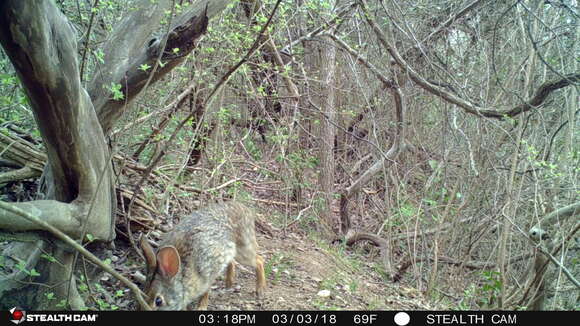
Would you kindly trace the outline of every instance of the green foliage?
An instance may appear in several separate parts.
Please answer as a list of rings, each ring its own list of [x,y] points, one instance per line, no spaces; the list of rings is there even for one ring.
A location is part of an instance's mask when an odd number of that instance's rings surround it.
[[[471,310],[471,302],[474,302],[480,308],[491,308],[496,301],[497,303],[497,298],[500,293],[502,285],[500,272],[487,270],[481,272],[482,284],[478,285],[473,284],[464,291],[464,296],[458,305],[458,310]]]
[[[22,260],[18,260],[18,262],[16,266],[15,265],[16,269],[17,269],[27,274],[31,277],[36,277],[41,275],[40,273],[33,268],[29,270],[29,269],[26,268],[26,262]]]
[[[95,300],[97,301],[96,302],[98,310],[113,310],[111,311],[117,310],[120,308],[114,304],[112,304],[100,298],[99,298]]]
[[[291,259],[285,255],[281,253],[275,253],[270,259],[266,261],[264,268],[265,274],[270,281],[274,284],[277,284],[280,280],[282,274],[286,274],[291,277],[293,276],[289,272],[292,268],[293,263]]]
[[[104,64],[105,63],[104,58],[104,51],[103,53],[102,49],[97,49],[93,51],[93,55],[94,57],[100,64]]]
[[[0,107],[16,107],[20,108],[29,106],[28,98],[21,89],[19,81],[14,74],[0,73]],[[18,110],[2,110],[0,116],[0,122],[9,121],[20,122],[24,119],[30,119],[30,116],[25,114],[25,112]],[[0,68],[3,64],[7,64],[9,63],[0,61]]]
[[[65,309],[68,303],[66,299],[63,299],[59,301],[60,302],[55,305],[58,308]]]
[[[240,114],[238,110],[237,110],[232,106],[223,106],[225,107],[220,107],[216,114],[217,117],[221,123],[226,125],[230,124],[232,120],[240,118]]]
[[[85,296],[89,296],[94,300],[90,301],[96,305],[90,308],[100,310],[118,310],[119,308],[112,299],[118,299],[124,297],[125,293],[124,290],[117,290],[111,294],[99,283],[94,283],[94,291],[91,293],[88,285],[83,275],[79,276],[79,282],[77,282],[77,287],[80,293]]]
[[[249,154],[251,155],[253,159],[257,161],[261,159],[262,155],[261,150],[252,139],[248,138],[249,139],[244,140],[244,145]]]
[[[141,70],[145,72],[149,70],[150,68],[151,70],[151,66],[145,63],[146,64],[141,64],[139,68],[139,70]]]
[[[114,83],[114,82],[109,85],[108,90],[111,92],[113,100],[120,100],[124,99],[124,95],[122,91],[121,92],[122,86],[123,85],[116,83]]]
[[[55,263],[57,261],[56,258],[55,258],[51,255],[45,253],[41,255],[41,258],[45,259],[52,263]]]

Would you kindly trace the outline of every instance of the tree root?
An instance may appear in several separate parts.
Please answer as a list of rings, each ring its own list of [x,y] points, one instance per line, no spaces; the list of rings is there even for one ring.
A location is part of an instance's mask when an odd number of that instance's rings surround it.
[[[386,240],[376,235],[370,233],[362,232],[357,232],[349,231],[344,239],[347,246],[352,246],[358,242],[363,241],[367,241],[379,248],[381,259],[384,265],[385,271],[390,278],[393,278],[393,270],[391,266],[390,259],[390,255],[388,249],[388,244]],[[341,242],[343,239],[336,239],[332,242]]]

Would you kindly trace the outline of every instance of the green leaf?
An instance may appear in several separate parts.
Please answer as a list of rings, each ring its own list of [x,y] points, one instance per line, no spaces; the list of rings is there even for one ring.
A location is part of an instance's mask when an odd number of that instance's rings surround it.
[[[84,292],[86,292],[88,290],[88,286],[85,284],[79,284],[78,287],[79,291]]]
[[[48,260],[48,261],[53,263],[57,261],[55,258],[50,255],[46,254],[42,254],[41,257],[42,258]]]
[[[21,271],[23,271],[27,273],[28,275],[29,273],[30,272],[26,270],[26,263],[24,261],[20,260],[16,266],[16,268],[17,268]]]
[[[149,65],[145,63],[146,64],[141,64],[139,68],[140,70],[145,71],[149,70],[152,67],[150,66]]]

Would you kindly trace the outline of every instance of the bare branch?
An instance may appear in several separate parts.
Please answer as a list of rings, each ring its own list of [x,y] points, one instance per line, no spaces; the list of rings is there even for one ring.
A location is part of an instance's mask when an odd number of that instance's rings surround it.
[[[359,53],[335,35],[330,33],[323,34],[331,38],[341,47],[358,61],[366,67],[382,82],[384,86],[391,89],[395,87],[394,81],[388,78],[382,73],[380,72],[378,68],[371,63]]]
[[[543,219],[542,224],[548,225],[555,224],[556,222],[569,217],[580,214],[580,201],[572,204],[558,209],[545,216]]]
[[[398,65],[404,70],[415,83],[428,92],[440,97],[447,101],[460,107],[469,113],[478,115],[484,117],[503,119],[507,117],[512,117],[540,106],[551,93],[556,90],[576,83],[580,82],[580,73],[571,74],[557,80],[548,82],[540,86],[533,97],[529,100],[507,111],[501,111],[486,109],[478,106],[428,81],[414,70],[402,57],[395,46],[388,41],[388,37],[372,18],[365,0],[360,0],[362,9],[364,13],[365,18],[373,30],[382,46],[386,49]]]

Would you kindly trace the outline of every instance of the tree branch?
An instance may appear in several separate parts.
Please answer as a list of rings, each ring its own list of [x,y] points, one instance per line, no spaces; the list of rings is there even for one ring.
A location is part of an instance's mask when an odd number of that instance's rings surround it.
[[[152,67],[157,59],[162,41],[160,36],[155,37],[150,35],[157,29],[164,12],[168,6],[167,0],[153,2],[144,0],[142,7],[124,20],[115,31],[113,37],[104,47],[106,67],[99,68],[97,73],[91,82],[90,93],[103,130],[107,135],[115,123],[122,115],[132,100],[142,91],[151,71],[141,69],[146,65]],[[205,31],[208,19],[214,16],[226,7],[230,0],[215,0],[211,1],[200,1],[194,4],[186,13],[175,19],[168,36],[166,49],[179,48],[179,52],[164,51],[162,58],[163,66],[155,72],[151,82],[155,82],[185,60],[186,56],[195,48],[195,42]],[[124,98],[120,100],[114,100],[111,96],[109,88],[111,84],[121,85]],[[133,38],[134,30],[138,30],[138,34]]]
[[[465,110],[466,112],[484,117],[499,119],[503,119],[507,117],[512,117],[540,106],[551,93],[556,90],[580,82],[580,73],[574,73],[557,80],[547,82],[540,86],[533,97],[529,100],[509,110],[505,111],[490,110],[478,106],[428,81],[415,71],[402,57],[395,46],[390,43],[387,36],[377,24],[371,16],[365,0],[359,0],[364,14],[364,16],[379,40],[380,44],[387,50],[394,60],[403,70],[407,72],[411,80],[422,88],[430,93],[440,97],[448,102],[456,105]]]
[[[335,35],[330,33],[326,33],[323,35],[328,36],[334,40],[338,45],[355,58],[355,60],[362,64],[370,70],[375,76],[377,78],[382,82],[384,86],[390,89],[397,87],[394,82],[394,81],[388,78],[380,72],[378,68],[371,63],[359,53]]]
[[[543,218],[542,224],[547,225],[555,224],[559,219],[560,223],[563,219],[580,214],[580,201],[572,204],[558,209],[550,213]]]

